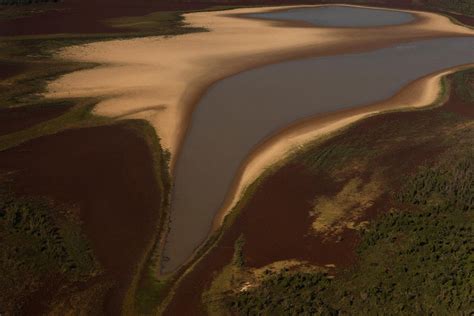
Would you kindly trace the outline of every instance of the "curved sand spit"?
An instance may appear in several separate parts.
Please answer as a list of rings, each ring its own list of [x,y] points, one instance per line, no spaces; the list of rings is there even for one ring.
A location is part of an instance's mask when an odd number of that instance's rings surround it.
[[[414,22],[403,25],[372,28],[328,28],[308,27],[300,23],[277,22],[244,18],[239,15],[292,8],[297,6],[267,8],[249,8],[224,11],[190,13],[185,15],[186,22],[193,26],[206,27],[210,32],[193,33],[172,37],[153,37],[101,42],[65,48],[59,54],[61,58],[77,61],[98,63],[103,65],[92,69],[74,72],[50,83],[45,97],[56,98],[97,97],[101,100],[94,110],[96,114],[112,117],[145,119],[153,125],[161,139],[162,145],[172,153],[172,168],[194,106],[199,98],[211,84],[224,78],[254,67],[296,58],[354,52],[384,47],[397,43],[423,39],[456,36],[474,36],[474,31],[454,24],[446,17],[432,13],[409,11],[417,17]],[[293,149],[323,134],[328,133],[366,116],[383,110],[406,106],[421,106],[431,103],[437,96],[440,73],[419,80],[403,90],[393,98],[383,103],[344,111],[309,120],[287,130],[263,144],[259,150],[255,151],[244,165],[224,209],[216,219],[215,224],[221,223],[222,216],[235,202],[248,184],[254,180],[267,167]]]
[[[444,76],[462,69],[474,66],[474,64],[469,64],[432,74],[419,79],[407,85],[392,97],[384,101],[368,105],[316,116],[289,127],[263,143],[248,158],[239,172],[239,176],[235,179],[232,189],[223,207],[214,219],[213,228],[219,227],[228,211],[238,202],[247,186],[254,181],[267,169],[293,152],[299,150],[305,145],[362,119],[382,112],[424,107],[434,104],[440,96],[441,81]]]

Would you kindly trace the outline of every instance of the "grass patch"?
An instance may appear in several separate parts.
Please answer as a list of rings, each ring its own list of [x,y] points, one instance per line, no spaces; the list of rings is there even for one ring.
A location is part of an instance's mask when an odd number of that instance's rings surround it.
[[[456,86],[456,93],[464,102],[469,103],[474,106],[474,69],[469,69],[464,71],[458,72],[454,75],[454,80],[458,83]]]
[[[166,291],[170,285],[169,280],[158,278],[161,266],[162,254],[162,248],[164,240],[164,235],[169,216],[169,209],[171,186],[171,176],[169,172],[170,153],[161,147],[160,140],[154,129],[148,122],[142,121],[134,121],[133,125],[128,123],[127,127],[145,140],[152,151],[155,172],[158,186],[161,193],[160,209],[156,210],[160,215],[158,220],[156,237],[151,242],[141,264],[137,267],[137,271],[127,296],[128,305],[126,309],[130,314],[152,314],[164,298]]]
[[[235,247],[234,253],[233,264],[238,267],[243,267],[245,264],[245,259],[243,253],[243,248],[245,244],[245,239],[243,235],[242,235],[236,240],[235,244],[234,249]]]
[[[467,16],[474,16],[474,3],[469,0],[425,0],[425,5],[434,9],[440,9],[456,13]]]
[[[383,182],[375,177],[366,183],[359,178],[355,177],[347,182],[342,189],[336,196],[330,197],[323,196],[317,199],[314,208],[313,214],[310,214],[315,218],[312,226],[315,232],[328,234],[327,233],[335,234],[339,232],[348,225],[351,221],[355,220],[368,208],[372,205],[374,201],[383,193],[382,186]]]
[[[143,16],[123,17],[106,20],[106,24],[117,28],[130,30],[130,32],[138,32],[142,35],[162,35],[169,36],[195,32],[206,31],[205,28],[187,26],[184,21],[183,12],[169,11],[159,11]]]
[[[345,142],[340,142],[332,146],[329,146],[322,148],[315,153],[312,146],[305,152],[301,153],[297,153],[297,159],[302,161],[305,166],[309,169],[315,171],[323,169],[329,171],[343,167],[353,156],[366,156],[368,159],[373,152],[371,148],[364,144],[364,139],[358,139],[355,137]]]

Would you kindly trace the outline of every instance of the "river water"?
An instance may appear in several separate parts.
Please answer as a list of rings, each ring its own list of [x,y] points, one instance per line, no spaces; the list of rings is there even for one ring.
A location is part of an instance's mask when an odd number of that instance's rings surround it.
[[[406,12],[389,10],[365,8],[338,6],[324,6],[320,7],[298,8],[265,13],[250,14],[247,16],[255,18],[275,20],[296,21],[309,23],[316,26],[329,27],[362,27],[385,26],[404,24],[414,21],[414,16]]]

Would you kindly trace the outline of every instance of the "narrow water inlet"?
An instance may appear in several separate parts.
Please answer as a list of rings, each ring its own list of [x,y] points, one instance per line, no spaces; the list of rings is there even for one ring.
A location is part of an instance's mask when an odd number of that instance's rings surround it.
[[[189,258],[196,247],[203,242],[210,230],[213,218],[222,205],[240,165],[254,148],[265,138],[298,121],[318,114],[372,103],[391,97],[401,88],[410,82],[431,73],[463,64],[474,62],[474,39],[466,37],[420,41],[396,46],[367,53],[330,56],[287,62],[247,71],[216,83],[210,88],[197,105],[176,163],[173,195],[172,200],[170,229],[164,255],[170,259],[163,264],[163,272],[172,272]],[[367,9],[380,15],[402,12]],[[316,10],[312,8],[299,10]]]

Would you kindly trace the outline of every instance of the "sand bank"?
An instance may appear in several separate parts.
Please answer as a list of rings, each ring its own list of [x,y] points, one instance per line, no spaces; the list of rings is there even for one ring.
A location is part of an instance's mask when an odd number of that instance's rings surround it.
[[[214,229],[220,226],[225,216],[240,199],[246,187],[257,179],[263,172],[309,143],[317,140],[364,118],[388,111],[419,108],[435,104],[441,96],[441,81],[444,76],[462,69],[474,66],[473,64],[462,66],[428,75],[409,84],[392,97],[384,101],[363,106],[316,116],[291,126],[265,141],[248,158],[242,165],[239,175],[235,180],[232,191],[228,195],[227,200],[214,221],[213,225]]]
[[[54,98],[99,97],[100,101],[94,110],[96,114],[112,117],[146,119],[154,126],[164,145],[172,154],[172,168],[195,103],[210,85],[219,80],[250,68],[295,58],[359,51],[386,46],[396,43],[427,38],[466,35],[474,35],[473,31],[451,23],[448,18],[431,13],[412,12],[417,18],[415,22],[405,25],[358,29],[304,27],[303,25],[241,18],[242,14],[279,10],[293,7],[275,7],[271,8],[250,8],[222,11],[191,13],[185,15],[186,22],[193,26],[206,27],[210,32],[195,33],[172,37],[153,37],[101,42],[66,48],[59,52],[59,58],[77,61],[98,63],[103,65],[92,69],[74,72],[50,83],[45,97]]]

